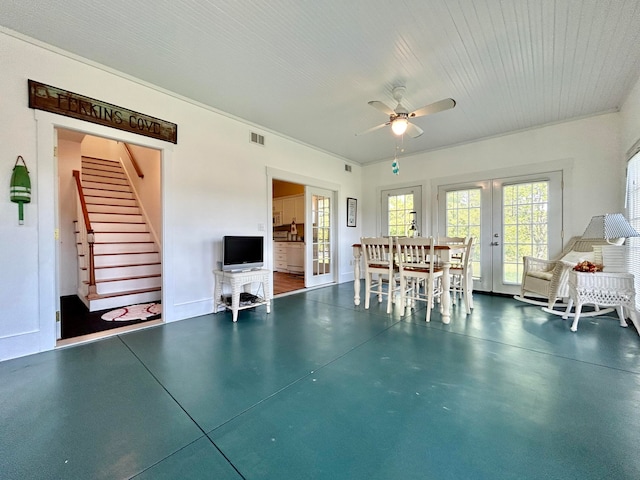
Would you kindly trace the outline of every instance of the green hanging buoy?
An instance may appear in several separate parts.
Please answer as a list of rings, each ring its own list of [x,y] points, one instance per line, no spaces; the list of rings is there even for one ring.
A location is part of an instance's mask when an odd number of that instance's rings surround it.
[[[31,199],[31,184],[27,167],[25,162],[22,156],[18,156],[12,173],[10,185],[10,200],[19,205],[19,224],[24,225],[24,211],[23,207],[24,203],[30,203]],[[22,161],[23,165],[17,165],[20,160]]]

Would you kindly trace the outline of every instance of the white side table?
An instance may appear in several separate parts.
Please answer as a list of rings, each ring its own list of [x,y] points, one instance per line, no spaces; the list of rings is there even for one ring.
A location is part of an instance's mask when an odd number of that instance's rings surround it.
[[[626,273],[600,272],[592,273],[570,271],[568,284],[570,298],[567,313],[574,303],[576,308],[574,318],[570,330],[576,332],[583,304],[592,304],[599,306],[616,307],[619,318],[620,326],[627,327],[623,308],[626,307],[633,322],[637,326],[635,310],[635,297],[634,278],[632,274]]]
[[[235,272],[216,270],[213,271],[215,277],[214,300],[214,313],[218,313],[218,309],[221,305],[232,311],[233,322],[237,322],[238,312],[240,310],[251,308],[261,305],[266,305],[267,313],[270,313],[271,296],[269,283],[271,272],[267,269],[262,269],[239,272]],[[244,305],[240,305],[240,297],[241,291],[251,293],[251,288],[253,283],[260,284],[262,291],[262,296],[250,304]],[[231,306],[223,299],[222,291],[224,283],[231,287]],[[261,292],[259,287],[256,293]]]

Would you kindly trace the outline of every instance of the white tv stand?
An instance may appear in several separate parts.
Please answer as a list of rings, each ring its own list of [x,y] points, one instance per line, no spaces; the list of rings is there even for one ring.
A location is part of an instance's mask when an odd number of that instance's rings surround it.
[[[253,308],[260,305],[266,305],[267,313],[270,313],[271,296],[269,283],[271,272],[267,269],[257,269],[259,270],[239,271],[228,271],[214,270],[215,281],[214,294],[214,313],[217,313],[220,306],[232,311],[233,321],[237,323],[238,311],[249,308]],[[251,287],[253,283],[261,284],[263,297],[259,297],[251,303],[246,305],[240,305],[240,297],[241,291],[251,293]],[[222,294],[223,284],[231,285],[231,306],[226,302]],[[256,292],[259,293],[260,287]]]

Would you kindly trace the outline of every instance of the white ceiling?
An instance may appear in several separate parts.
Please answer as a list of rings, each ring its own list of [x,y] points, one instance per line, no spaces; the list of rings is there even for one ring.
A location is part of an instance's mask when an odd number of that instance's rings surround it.
[[[326,0],[322,1],[284,0],[111,0],[107,2],[80,0],[0,0],[0,25],[254,123],[268,130],[274,131],[361,164],[393,158],[397,140],[387,127],[359,137],[354,135],[389,119],[366,103],[377,99],[395,108],[391,92],[393,85],[406,85],[405,105],[410,111],[450,96],[457,101],[456,108],[414,120],[426,133],[417,139],[403,138],[404,155],[453,145],[524,129],[619,109],[640,74],[640,0]]]

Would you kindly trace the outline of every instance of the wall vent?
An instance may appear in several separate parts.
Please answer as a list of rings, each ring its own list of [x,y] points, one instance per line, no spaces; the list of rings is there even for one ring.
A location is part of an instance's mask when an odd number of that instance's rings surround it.
[[[345,164],[345,171],[348,172],[352,172],[352,166],[347,164]]]
[[[264,146],[265,144],[265,139],[263,135],[258,134],[254,132],[250,132],[250,141],[253,143]]]

